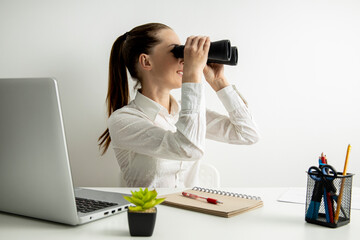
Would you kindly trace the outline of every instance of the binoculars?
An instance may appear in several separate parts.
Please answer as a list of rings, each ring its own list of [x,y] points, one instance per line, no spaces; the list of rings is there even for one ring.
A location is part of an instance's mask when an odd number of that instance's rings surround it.
[[[233,66],[237,65],[238,58],[238,54],[237,47],[231,46],[231,44],[229,40],[219,40],[221,41],[212,42],[210,43],[210,47],[208,55],[208,59],[207,63],[216,63],[220,64],[231,65]],[[171,51],[177,59],[178,58],[183,58],[184,56],[184,45],[179,45],[174,47]]]

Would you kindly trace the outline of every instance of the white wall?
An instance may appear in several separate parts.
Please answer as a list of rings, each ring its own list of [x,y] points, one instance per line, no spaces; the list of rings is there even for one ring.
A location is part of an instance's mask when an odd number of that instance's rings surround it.
[[[239,49],[239,64],[235,67],[225,67],[229,79],[247,99],[262,133],[262,140],[254,146],[236,146],[208,141],[205,159],[220,170],[223,186],[306,186],[306,168],[317,163],[317,158],[322,152],[326,153],[330,163],[342,172],[347,144],[353,144],[348,172],[360,173],[360,93],[360,2],[345,0],[322,1],[318,0],[248,0],[196,1],[192,0],[172,1],[167,0],[157,1],[140,0],[122,1],[89,0],[85,1],[67,0],[58,1],[22,0],[0,0],[0,77],[40,77],[52,76],[58,79],[74,181],[76,186],[118,186],[118,166],[112,151],[101,157],[97,147],[97,138],[106,127],[105,106],[109,54],[113,41],[120,35],[138,25],[149,22],[162,22],[172,27],[184,43],[188,35],[209,35],[212,40],[230,39]],[[209,86],[207,86],[207,101],[208,107],[224,113],[224,109]],[[359,186],[359,176],[355,175],[355,185]],[[173,95],[180,96],[177,89]]]

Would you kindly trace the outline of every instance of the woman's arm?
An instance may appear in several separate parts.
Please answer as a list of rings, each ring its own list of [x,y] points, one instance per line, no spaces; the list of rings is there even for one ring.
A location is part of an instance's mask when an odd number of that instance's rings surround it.
[[[159,158],[179,160],[196,160],[202,157],[204,150],[206,127],[206,114],[204,98],[204,87],[202,83],[184,83],[182,89],[182,94],[181,111],[179,115],[179,119],[176,125],[178,131],[174,132],[168,131],[160,127],[156,126],[145,116],[141,117],[138,110],[130,108],[124,108],[119,110],[109,118],[108,124],[113,147],[124,149],[141,154]]]
[[[206,137],[213,140],[234,144],[252,144],[257,142],[259,138],[259,134],[255,123],[247,106],[246,102],[234,86],[230,86],[224,74],[224,66],[221,64],[212,64],[207,65],[204,69],[204,75],[206,80],[216,93],[228,112],[228,116],[221,115],[208,109],[206,114],[207,126]]]
[[[213,140],[234,144],[252,144],[256,143],[259,139],[259,133],[255,122],[254,122],[251,114],[243,99],[234,86],[228,86],[224,88],[217,92],[217,94],[227,111],[229,116],[225,116],[220,114],[213,111],[207,110],[206,115],[207,124],[206,137]]]

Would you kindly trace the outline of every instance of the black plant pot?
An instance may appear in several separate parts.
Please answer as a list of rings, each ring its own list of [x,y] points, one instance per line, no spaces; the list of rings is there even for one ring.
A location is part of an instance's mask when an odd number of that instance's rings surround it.
[[[128,221],[130,233],[131,236],[152,236],[156,220],[157,209],[155,207],[155,212],[133,212],[128,210]]]

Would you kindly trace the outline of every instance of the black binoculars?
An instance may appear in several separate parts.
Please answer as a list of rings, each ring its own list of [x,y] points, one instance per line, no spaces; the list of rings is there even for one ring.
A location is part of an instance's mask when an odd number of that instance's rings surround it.
[[[207,63],[216,63],[221,64],[230,65],[234,66],[237,65],[238,58],[238,54],[237,47],[231,46],[231,44],[229,40],[219,40],[221,41],[212,42],[210,43],[210,47],[208,55],[208,59]],[[184,45],[179,45],[174,47],[171,52],[173,53],[176,58],[183,58],[184,56]]]

